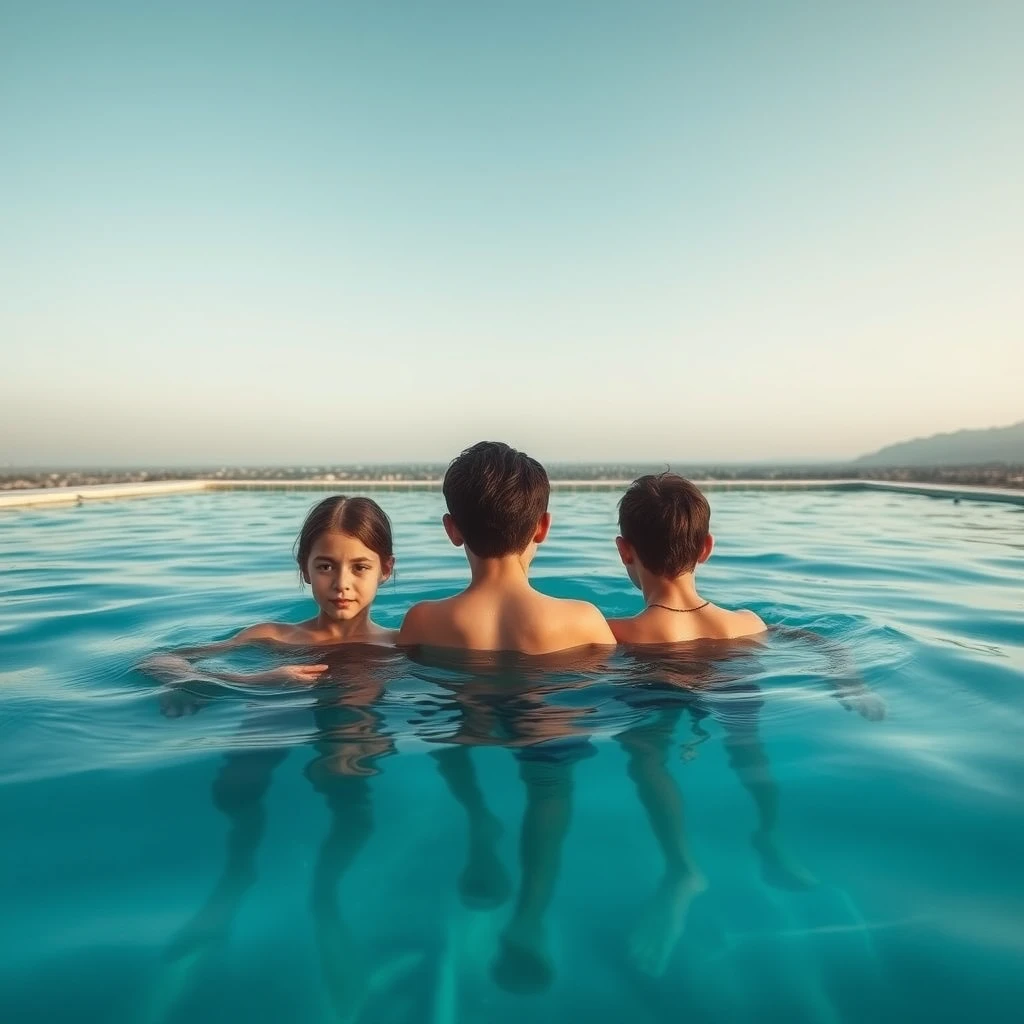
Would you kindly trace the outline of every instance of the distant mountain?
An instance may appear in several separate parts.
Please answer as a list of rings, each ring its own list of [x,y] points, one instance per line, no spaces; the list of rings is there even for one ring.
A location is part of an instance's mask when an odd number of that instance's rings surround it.
[[[965,430],[926,437],[895,444],[856,459],[853,464],[859,466],[900,466],[904,467],[981,465],[995,463],[1022,465],[1024,461],[1024,421],[1011,426],[996,428]]]

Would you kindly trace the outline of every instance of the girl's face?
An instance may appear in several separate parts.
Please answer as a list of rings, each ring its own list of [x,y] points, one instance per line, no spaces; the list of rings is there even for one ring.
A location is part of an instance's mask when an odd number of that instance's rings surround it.
[[[306,567],[307,579],[311,586],[313,596],[325,617],[335,621],[348,621],[367,611],[375,598],[379,584],[390,577],[394,559],[387,559],[383,564],[379,555],[367,547],[356,537],[340,532],[330,532],[320,536],[312,546]]]

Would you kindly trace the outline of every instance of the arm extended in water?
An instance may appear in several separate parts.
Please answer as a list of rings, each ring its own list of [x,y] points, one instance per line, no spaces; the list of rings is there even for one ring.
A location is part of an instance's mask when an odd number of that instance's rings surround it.
[[[238,647],[278,639],[273,623],[248,627],[227,640],[202,645],[180,648],[170,652],[149,655],[136,668],[169,687],[163,700],[165,714],[195,713],[200,705],[215,694],[195,690],[196,684],[210,684],[217,690],[223,690],[224,686],[237,687],[288,685],[312,685],[329,667],[325,664],[280,666],[269,670],[244,673],[199,668],[196,663]]]
[[[835,697],[846,710],[855,710],[864,718],[875,722],[885,718],[886,708],[885,701],[860,678],[848,648],[836,641],[809,630],[781,625],[774,625],[773,632],[779,637],[804,643],[822,653],[826,659],[827,670],[823,680],[832,690]]]

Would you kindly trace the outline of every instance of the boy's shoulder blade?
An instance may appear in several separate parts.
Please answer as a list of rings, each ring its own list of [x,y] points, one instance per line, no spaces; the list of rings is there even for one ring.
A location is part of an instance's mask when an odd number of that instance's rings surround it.
[[[637,630],[634,616],[625,618],[615,618],[607,619],[607,624],[616,642],[621,643],[632,643],[637,642]]]
[[[433,627],[439,617],[444,615],[453,598],[444,598],[436,600],[422,601],[412,605],[406,612],[396,637],[396,642],[400,644],[420,644],[433,642]]]
[[[766,626],[757,614],[748,609],[739,609],[733,610],[717,607],[712,620],[717,626],[716,631],[710,635],[716,635],[722,639],[738,639],[758,634],[766,630]]]
[[[550,602],[557,606],[557,613],[553,612],[553,619],[561,628],[567,628],[576,639],[574,646],[588,644],[615,645],[616,639],[606,619],[596,606],[588,601],[550,598]]]
[[[734,635],[740,637],[753,635],[765,631],[767,627],[761,618],[754,611],[747,609],[741,609],[730,613],[733,622],[737,629]]]
[[[430,614],[428,606],[430,602],[419,602],[409,607],[403,617],[398,633],[397,642],[401,644],[412,644],[421,642],[419,635]]]

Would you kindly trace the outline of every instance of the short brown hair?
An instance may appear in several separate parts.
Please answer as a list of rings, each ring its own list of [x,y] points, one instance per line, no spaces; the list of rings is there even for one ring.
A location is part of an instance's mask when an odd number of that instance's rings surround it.
[[[657,475],[645,475],[634,481],[619,502],[619,530],[623,538],[632,545],[644,568],[662,577],[674,578],[695,568],[709,533],[710,519],[710,506],[703,494],[693,483],[676,474],[664,473]]]
[[[366,497],[347,497],[343,495],[335,495],[322,500],[310,510],[302,527],[295,546],[295,557],[303,580],[308,583],[307,564],[312,548],[318,539],[325,534],[333,532],[344,533],[356,538],[380,557],[382,564],[393,557],[393,543],[391,526],[389,518],[375,501]]]
[[[470,551],[482,558],[495,558],[524,551],[529,545],[548,506],[550,487],[547,473],[538,461],[500,442],[482,441],[466,449],[450,463],[443,482],[443,492],[449,512]]]

